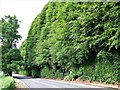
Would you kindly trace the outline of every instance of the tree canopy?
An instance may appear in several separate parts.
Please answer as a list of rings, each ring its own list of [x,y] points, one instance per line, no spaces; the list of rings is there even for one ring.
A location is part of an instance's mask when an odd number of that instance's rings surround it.
[[[3,70],[6,75],[10,75],[11,77],[12,73],[12,70],[16,69],[18,64],[22,58],[20,54],[20,51],[17,49],[16,44],[18,41],[19,39],[20,41],[21,37],[18,33],[17,28],[18,30],[19,26],[20,23],[16,17],[17,16],[13,16],[7,15],[9,16],[6,16],[0,20],[0,38],[1,42],[2,54],[2,72]]]

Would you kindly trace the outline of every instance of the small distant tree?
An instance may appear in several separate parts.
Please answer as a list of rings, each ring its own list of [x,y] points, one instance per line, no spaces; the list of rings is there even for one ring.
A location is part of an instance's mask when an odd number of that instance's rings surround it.
[[[0,40],[2,48],[2,71],[4,71],[4,73],[8,76],[12,76],[12,70],[16,68],[17,64],[22,60],[22,56],[21,58],[20,53],[19,51],[16,47],[16,45],[19,39],[20,41],[21,37],[18,33],[17,28],[18,30],[19,26],[20,23],[16,17],[17,16],[13,16],[7,15],[9,16],[6,16],[0,20]]]

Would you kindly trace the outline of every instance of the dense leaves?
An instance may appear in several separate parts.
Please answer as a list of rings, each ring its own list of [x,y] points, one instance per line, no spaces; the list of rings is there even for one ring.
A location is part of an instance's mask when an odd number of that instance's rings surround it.
[[[1,77],[0,80],[0,90],[6,89],[13,90],[15,87],[15,79],[13,77],[7,76],[9,77]]]
[[[44,8],[40,14],[36,17],[31,26],[28,37],[21,47],[21,52],[23,53],[24,51],[25,63],[25,69],[28,75],[45,77],[54,78],[62,78],[66,76],[67,76],[72,80],[73,80],[79,77],[82,79],[89,80],[94,80],[102,82],[113,83],[115,83],[119,81],[118,75],[119,77],[120,61],[120,26],[120,19],[119,15],[120,13],[120,9],[119,2],[110,3],[102,2],[97,3],[89,2],[90,3],[84,2],[66,2],[62,3],[49,2]],[[33,68],[36,69],[32,71]]]
[[[22,36],[18,35],[18,31],[17,30],[19,27],[19,22],[16,17],[17,16],[13,16],[13,17],[9,15],[7,17],[6,15],[4,19],[3,17],[0,21],[0,45],[1,43],[0,47],[3,49],[1,51],[2,55],[2,59],[1,57],[2,61],[2,72],[3,70],[6,75],[10,75],[11,77],[12,73],[12,70],[16,70],[16,68],[21,64],[19,64],[22,59],[21,54],[20,56],[20,51],[16,48],[16,44],[17,42],[21,37]]]

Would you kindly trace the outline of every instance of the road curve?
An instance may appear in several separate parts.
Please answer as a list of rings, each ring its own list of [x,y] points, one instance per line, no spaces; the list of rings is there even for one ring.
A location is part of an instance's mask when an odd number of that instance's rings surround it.
[[[82,88],[83,89],[87,89],[94,90],[92,89],[97,90],[115,90],[110,88],[106,88],[95,86],[89,85],[74,83],[65,82],[63,81],[52,80],[37,78],[32,78],[28,77],[15,74],[14,73],[13,77],[19,79],[25,83],[29,88],[47,88],[45,89],[49,88],[48,90],[50,90],[50,88],[54,88],[56,89],[54,90],[57,90],[57,88],[61,90],[63,88],[65,90],[67,90],[68,87],[69,89],[70,90],[71,87],[71,90],[80,90]]]

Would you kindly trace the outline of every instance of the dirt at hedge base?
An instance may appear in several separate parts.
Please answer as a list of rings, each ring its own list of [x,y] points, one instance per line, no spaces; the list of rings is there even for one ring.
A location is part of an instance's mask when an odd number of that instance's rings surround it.
[[[103,87],[108,88],[114,88],[118,90],[120,90],[120,83],[118,84],[108,84],[100,82],[93,81],[85,80],[85,81],[78,79],[74,80],[76,81],[67,81],[65,82],[70,82],[83,84],[90,85]]]

